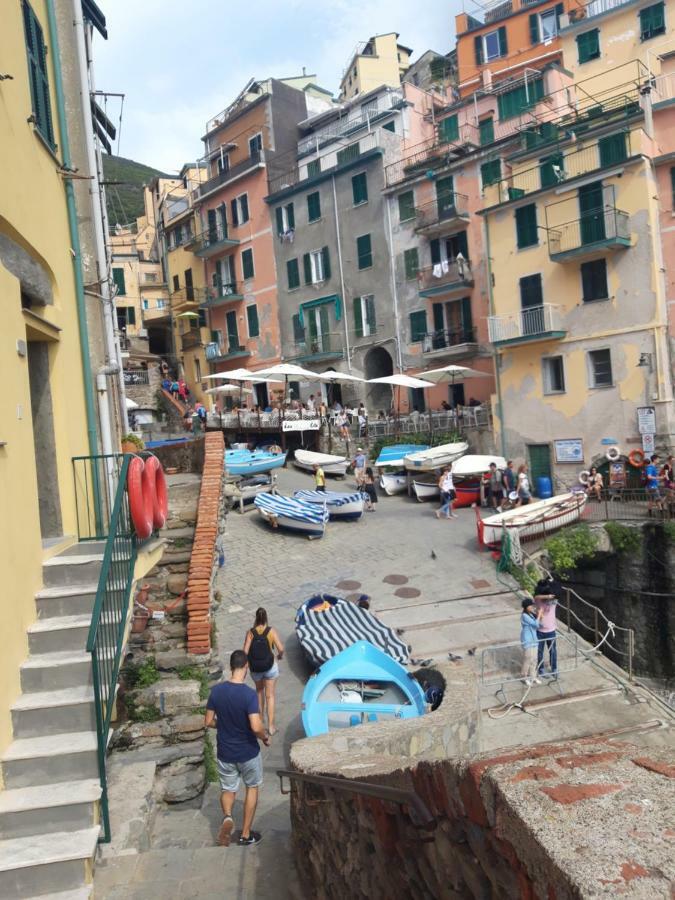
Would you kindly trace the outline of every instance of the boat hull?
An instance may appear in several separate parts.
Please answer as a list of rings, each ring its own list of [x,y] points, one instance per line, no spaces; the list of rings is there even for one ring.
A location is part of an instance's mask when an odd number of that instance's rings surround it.
[[[264,520],[274,528],[281,528],[314,537],[319,537],[323,536],[328,518],[328,513],[325,509],[314,504],[309,504],[287,497],[265,493],[261,493],[254,498],[254,503]]]
[[[440,491],[438,484],[433,482],[427,482],[413,481],[413,487],[417,500],[421,502],[430,501],[439,497]]]
[[[226,452],[225,461],[225,469],[228,475],[240,475],[245,477],[268,472],[283,467],[286,460],[286,453],[278,454],[262,454],[250,453],[246,451],[237,450]]]
[[[499,456],[464,454],[453,466],[453,478],[457,478],[461,477],[474,480],[478,479],[489,470],[490,463],[494,462],[499,470],[503,472],[507,465],[506,460]]]
[[[364,498],[359,492],[349,494],[343,493],[308,491],[296,491],[294,497],[308,503],[314,503],[318,505],[325,505],[331,520],[355,520],[362,517],[364,510]]]
[[[274,528],[282,528],[291,531],[311,536],[322,537],[325,532],[325,523],[308,523],[288,516],[280,515],[274,515],[259,509],[262,517]]]
[[[296,450],[294,457],[293,462],[296,467],[306,471],[312,472],[314,465],[320,465],[326,475],[341,477],[346,475],[348,465],[348,461],[343,457],[327,454],[316,453],[312,451]]]
[[[382,473],[380,476],[380,485],[387,495],[391,496],[405,492],[407,485],[407,478],[405,472],[399,472],[395,473]]]
[[[401,445],[391,445],[383,447],[377,459],[374,464],[377,467],[389,467],[402,468],[404,464],[404,460],[405,456],[416,452],[421,452],[428,449],[428,445],[399,444]]]
[[[480,503],[480,485],[463,485],[455,483],[454,488],[456,495],[455,499],[452,504],[453,508],[460,508],[472,506],[474,504]]]
[[[456,443],[433,448],[428,450],[407,455],[404,460],[405,469],[408,471],[419,472],[430,472],[439,469],[448,464],[452,463],[466,453],[469,444],[463,443]]]
[[[479,541],[484,544],[497,544],[501,542],[504,529],[517,531],[520,540],[533,539],[579,521],[587,500],[586,495],[580,492],[560,495],[484,519],[478,523]]]

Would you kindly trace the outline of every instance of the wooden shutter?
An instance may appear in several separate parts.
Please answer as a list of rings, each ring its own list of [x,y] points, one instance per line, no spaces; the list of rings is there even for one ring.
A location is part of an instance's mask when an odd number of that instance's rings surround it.
[[[247,194],[242,194],[239,199],[240,203],[241,215],[240,225],[249,220],[249,215],[248,198]]]
[[[126,307],[127,319],[127,324],[132,326],[136,326],[136,311],[134,307]]]
[[[478,67],[483,64],[483,47],[482,36],[477,36],[474,38],[474,42],[475,62]]]
[[[507,31],[505,26],[501,26],[498,30],[498,36],[499,44],[500,56],[506,56],[508,53],[507,35]]]
[[[438,129],[438,135],[440,143],[455,141],[459,138],[458,115],[453,115],[439,122]]]
[[[463,297],[460,302],[461,318],[462,328],[464,332],[464,341],[470,341],[473,336],[471,333],[473,329],[471,299],[470,297]]]
[[[427,332],[426,310],[422,310],[410,313],[411,342],[422,341]]]
[[[536,208],[535,204],[531,204],[518,208],[515,212],[517,239],[517,244],[518,248],[523,248],[537,244],[537,231]]]
[[[246,311],[247,315],[248,333],[250,338],[259,337],[259,323],[257,307],[255,304],[247,307]]]
[[[36,126],[41,135],[52,149],[56,148],[51,112],[47,60],[47,54],[42,27],[28,3],[24,0],[23,5],[24,33],[28,62],[32,107],[36,122]]]
[[[329,327],[328,306],[326,304],[319,306],[318,311],[322,335],[322,350],[327,350],[330,345]]]
[[[254,274],[253,253],[251,249],[247,249],[242,252],[242,264],[243,276],[244,280],[253,278]]]
[[[292,322],[294,341],[297,343],[303,343],[305,340],[305,330],[301,323],[299,314],[292,315]]]
[[[469,260],[469,254],[467,232],[465,231],[461,231],[456,234],[452,242],[453,246],[452,247],[453,251],[452,256],[456,258],[461,253],[465,260]]]
[[[322,254],[323,268],[324,280],[329,280],[331,276],[330,258],[328,245],[322,248]]]
[[[494,142],[494,125],[493,118],[489,118],[479,122],[479,130],[481,147]]]
[[[277,207],[275,211],[276,219],[277,234],[281,236],[284,232],[283,217],[283,212],[282,207]]]
[[[361,269],[369,268],[372,264],[372,251],[371,238],[370,234],[368,234],[357,237],[357,260],[358,268]]]
[[[295,229],[294,209],[294,205],[292,202],[286,206],[287,213],[288,225],[289,229]]]
[[[363,337],[364,332],[363,330],[362,297],[355,297],[353,303],[354,314],[355,336],[358,337]]]
[[[236,201],[233,199],[231,202],[231,210],[232,224],[236,227],[239,223],[238,211]]]
[[[376,316],[374,296],[369,294],[366,298],[366,318],[371,335],[376,330]]]
[[[300,283],[298,261],[296,257],[287,261],[286,265],[287,267],[287,272],[288,288],[293,289],[298,287]]]
[[[432,266],[441,262],[440,241],[437,237],[429,241],[430,246],[431,260]]]
[[[316,221],[321,218],[320,196],[319,192],[315,192],[307,195],[308,219],[311,222]]]
[[[622,131],[599,139],[598,143],[600,166],[609,166],[619,162],[623,161],[627,158],[626,141],[626,133]]]
[[[543,302],[542,277],[540,273],[521,278],[519,283],[520,285],[521,305],[522,309],[528,309],[534,307],[541,307]]]
[[[561,18],[564,13],[564,3],[559,3],[555,5],[556,25],[556,29],[559,33],[561,26]]]
[[[310,284],[312,281],[311,258],[309,253],[304,253],[303,258],[304,278],[305,284]]]
[[[413,191],[406,191],[398,196],[399,220],[402,222],[415,218],[414,195]]]
[[[539,20],[537,14],[529,14],[529,21],[530,41],[532,45],[539,43]]]
[[[419,261],[418,248],[414,247],[404,251],[404,267],[406,280],[411,280],[417,277],[419,269]]]
[[[442,332],[445,326],[444,313],[444,303],[433,303],[432,307],[433,323],[434,332]]]
[[[117,288],[117,295],[122,296],[126,295],[125,279],[124,270],[121,268],[112,268],[112,274],[114,283]]]

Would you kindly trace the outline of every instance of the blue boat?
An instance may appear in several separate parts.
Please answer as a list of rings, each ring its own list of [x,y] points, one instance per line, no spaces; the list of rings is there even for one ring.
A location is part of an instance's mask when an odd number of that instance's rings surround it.
[[[424,690],[411,673],[385,653],[365,640],[360,640],[324,664],[309,680],[303,693],[302,706],[302,720],[306,735],[311,737],[335,730],[368,723],[415,718],[426,713]]]
[[[254,500],[254,504],[265,520],[274,528],[280,527],[305,534],[311,537],[319,537],[323,536],[329,517],[327,509],[319,504],[305,503],[297,499],[269,493],[259,493]]]
[[[412,444],[397,444],[383,447],[375,463],[375,467],[390,467],[403,468],[404,457],[414,452],[428,450],[428,445]]]
[[[358,519],[363,515],[364,505],[364,496],[359,491],[354,493],[304,490],[294,492],[294,498],[305,502],[325,505],[331,519]]]
[[[260,450],[237,449],[225,451],[225,470],[230,475],[240,475],[247,476],[267,472],[282,467],[286,460],[286,453],[271,453]]]

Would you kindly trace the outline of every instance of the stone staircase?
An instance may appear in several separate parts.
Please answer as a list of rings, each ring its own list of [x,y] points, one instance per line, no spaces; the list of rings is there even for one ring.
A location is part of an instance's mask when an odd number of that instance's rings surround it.
[[[98,803],[101,793],[98,770],[95,713],[90,657],[85,649],[103,554],[103,543],[87,543],[74,545],[43,564],[43,589],[36,594],[37,620],[28,629],[29,657],[21,666],[22,694],[12,706],[13,741],[0,759],[4,789],[0,793],[0,898],[6,899],[39,897],[43,900],[83,900],[91,895],[92,867],[99,836]]]

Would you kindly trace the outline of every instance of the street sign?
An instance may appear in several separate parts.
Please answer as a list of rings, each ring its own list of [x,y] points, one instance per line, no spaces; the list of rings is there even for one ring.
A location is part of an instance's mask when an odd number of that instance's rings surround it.
[[[556,463],[565,463],[580,464],[583,460],[583,444],[582,439],[563,439],[554,441]]]
[[[653,433],[642,433],[642,446],[643,450],[646,455],[652,455],[655,451],[655,437]]]
[[[656,433],[655,412],[655,408],[650,406],[648,407],[641,407],[637,409],[638,423],[638,430],[641,435],[649,434],[653,435]]]
[[[320,431],[320,420],[316,417],[315,419],[301,420],[284,420],[282,423],[282,432],[289,432]]]

